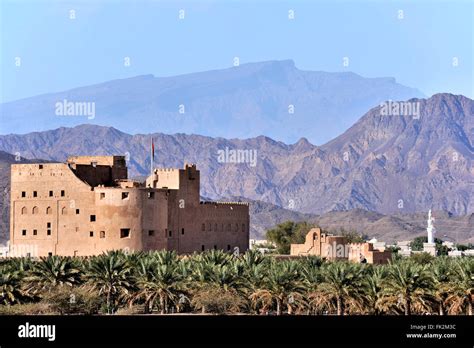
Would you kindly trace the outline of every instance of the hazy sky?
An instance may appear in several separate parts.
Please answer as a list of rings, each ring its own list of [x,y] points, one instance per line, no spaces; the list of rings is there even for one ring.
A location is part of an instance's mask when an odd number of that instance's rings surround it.
[[[399,83],[418,88],[428,96],[441,91],[474,97],[473,60],[474,53],[473,34],[473,1],[334,1],[198,1],[113,1],[38,1],[2,0],[0,5],[1,17],[1,79],[0,101],[9,101],[39,94],[59,91],[115,79],[145,74],[164,76],[230,67],[235,57],[239,57],[240,63],[281,59],[293,59],[300,70],[352,71],[366,77],[393,76]],[[343,66],[344,56],[349,58],[349,67]],[[294,10],[294,19],[289,19],[289,10]],[[130,66],[125,65],[125,56],[130,58]],[[184,10],[184,19],[179,18],[180,10]]]

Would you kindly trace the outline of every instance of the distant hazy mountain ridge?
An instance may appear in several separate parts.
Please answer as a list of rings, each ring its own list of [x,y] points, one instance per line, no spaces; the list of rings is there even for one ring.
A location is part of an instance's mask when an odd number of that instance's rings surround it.
[[[86,123],[110,126],[132,134],[143,133],[158,129],[164,133],[190,133],[229,138],[243,138],[263,135],[287,142],[293,142],[302,137],[306,137],[316,144],[321,144],[340,134],[350,126],[367,110],[385,100],[404,100],[414,97],[423,97],[422,93],[415,89],[398,84],[394,78],[365,78],[350,72],[337,73],[298,70],[292,60],[243,64],[237,67],[163,78],[147,75],[107,82],[56,93],[52,93],[0,104],[0,134],[21,133],[47,130],[64,126],[70,127]]]

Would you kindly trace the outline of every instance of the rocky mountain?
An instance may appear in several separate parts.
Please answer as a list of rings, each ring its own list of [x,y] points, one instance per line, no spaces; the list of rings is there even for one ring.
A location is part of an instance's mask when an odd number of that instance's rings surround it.
[[[342,228],[346,230],[354,230],[370,238],[374,238],[389,243],[393,243],[397,241],[410,240],[416,237],[422,236],[426,236],[427,217],[427,213],[402,214],[386,215],[359,209],[347,211],[329,212],[309,220],[327,230],[335,233]],[[435,225],[437,230],[436,237],[448,241],[459,243],[474,243],[474,213],[461,216],[455,216],[444,211],[434,211],[432,216],[435,216]]]
[[[112,81],[56,93],[52,93],[0,104],[0,133],[22,133],[47,130],[64,126],[71,127],[85,123],[115,127],[132,134],[154,131],[170,134],[178,132],[200,134],[214,137],[235,138],[257,137],[262,134],[284,142],[293,142],[303,136],[320,145],[340,134],[349,127],[368,109],[388,99],[403,100],[414,97],[424,97],[420,91],[398,84],[394,78],[365,78],[350,72],[336,73],[299,70],[291,60],[243,64],[232,68],[168,77],[156,77],[148,75]]]
[[[266,231],[278,224],[289,220],[297,222],[306,221],[314,224],[332,233],[337,234],[343,229],[347,231],[354,231],[370,239],[375,238],[380,241],[391,243],[398,241],[411,240],[418,236],[426,236],[427,214],[423,213],[384,215],[376,212],[359,209],[355,209],[347,211],[333,211],[321,215],[309,214],[304,214],[268,203],[257,201],[250,201],[251,225],[251,238],[264,239]],[[436,231],[436,237],[447,241],[459,243],[474,243],[474,213],[462,216],[456,216],[443,211],[434,211]]]
[[[466,215],[474,212],[474,101],[466,97],[447,94],[437,94],[428,99],[412,99],[408,101],[418,106],[419,112],[415,115],[386,114],[380,106],[373,108],[343,134],[322,146],[315,146],[304,138],[290,145],[263,136],[245,139],[229,139],[180,134],[168,135],[162,133],[129,135],[114,128],[87,125],[26,134],[0,136],[0,150],[30,158],[64,161],[68,155],[105,154],[127,154],[131,176],[146,175],[150,167],[150,140],[152,135],[155,142],[155,166],[182,167],[184,161],[196,163],[201,172],[201,195],[215,199],[230,196],[240,196],[304,213],[321,214],[331,211],[345,211],[358,208],[391,215],[426,211],[430,208],[458,215]]]

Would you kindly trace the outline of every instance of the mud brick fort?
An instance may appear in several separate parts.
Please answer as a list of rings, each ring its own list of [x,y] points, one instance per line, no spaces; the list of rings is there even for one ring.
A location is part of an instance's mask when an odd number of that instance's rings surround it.
[[[242,252],[248,250],[249,236],[249,207],[247,203],[235,202],[200,202],[200,174],[195,165],[185,165],[183,169],[155,169],[144,183],[127,179],[127,168],[124,156],[71,156],[63,163],[12,164],[11,172],[10,246],[12,250],[11,256],[38,256],[59,255],[82,256],[96,255],[108,250],[146,251],[163,249],[176,251],[181,254],[214,249]]]

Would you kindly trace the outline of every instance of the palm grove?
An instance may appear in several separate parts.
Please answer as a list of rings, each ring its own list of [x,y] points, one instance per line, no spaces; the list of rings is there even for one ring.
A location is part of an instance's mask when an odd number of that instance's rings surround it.
[[[376,315],[383,314],[472,314],[474,291],[474,258],[410,258],[394,261],[388,265],[358,264],[340,261],[330,262],[314,257],[292,259],[267,256],[252,250],[240,255],[229,254],[218,250],[213,250],[183,257],[169,251],[128,254],[118,251],[87,258],[52,256],[35,260],[24,258],[4,259],[0,261],[0,314],[72,314],[197,313],[243,313],[255,315],[276,314],[310,315],[333,314],[341,315],[360,314]]]

